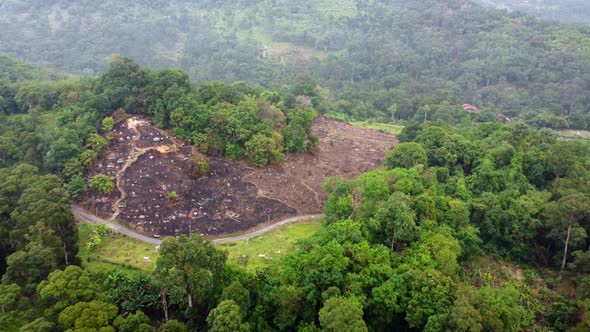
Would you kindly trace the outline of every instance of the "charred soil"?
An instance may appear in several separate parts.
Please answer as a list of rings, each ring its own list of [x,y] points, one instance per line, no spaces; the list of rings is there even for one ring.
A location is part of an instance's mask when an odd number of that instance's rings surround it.
[[[114,127],[113,140],[105,157],[98,161],[89,176],[104,174],[112,177],[116,182],[116,190],[109,196],[90,193],[84,198],[88,210],[103,217],[111,217],[140,232],[157,235],[176,235],[190,232],[213,236],[247,230],[260,224],[267,223],[295,215],[321,212],[326,198],[321,186],[327,177],[336,175],[351,178],[363,172],[380,167],[386,152],[396,141],[394,136],[353,126],[319,116],[314,124],[313,131],[320,139],[320,148],[313,154],[288,154],[282,163],[258,169],[249,166],[244,162],[209,156],[209,173],[197,179],[191,176],[189,170],[190,159],[199,154],[193,147],[175,139],[165,131],[156,128],[150,119],[134,117]]]

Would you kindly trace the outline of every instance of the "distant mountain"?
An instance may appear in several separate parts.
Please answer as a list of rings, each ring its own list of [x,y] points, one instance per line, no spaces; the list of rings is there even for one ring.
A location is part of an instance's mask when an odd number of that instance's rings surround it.
[[[586,0],[499,0],[476,0],[485,5],[490,5],[502,9],[507,9],[511,11],[517,11],[544,18],[561,21],[567,23],[581,23],[590,24],[590,2]]]
[[[496,112],[523,119],[533,124],[558,128],[590,128],[590,28],[582,26],[565,26],[487,7],[465,0],[272,0],[258,1],[242,0],[170,1],[158,0],[132,1],[8,0],[0,3],[0,51],[61,72],[95,74],[105,70],[112,54],[121,54],[149,67],[179,67],[198,81],[220,80],[230,82],[242,80],[269,86],[293,81],[298,76],[308,75],[322,86],[330,89],[332,103],[324,108],[358,118],[395,119],[457,119],[451,112],[467,102],[483,110],[482,116],[495,117]]]

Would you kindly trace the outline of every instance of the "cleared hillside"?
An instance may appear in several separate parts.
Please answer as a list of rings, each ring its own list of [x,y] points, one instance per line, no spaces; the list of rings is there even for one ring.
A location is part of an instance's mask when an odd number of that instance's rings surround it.
[[[190,175],[190,159],[199,153],[193,147],[173,138],[168,132],[155,128],[150,118],[134,117],[117,125],[112,132],[113,142],[104,155],[89,172],[89,176],[104,174],[115,179],[117,190],[108,195],[93,192],[89,192],[81,202],[89,211],[105,217],[113,217],[135,230],[151,234],[166,235],[186,234],[190,231],[207,235],[225,234],[241,231],[290,216],[322,212],[328,194],[321,188],[329,176],[338,176],[350,179],[364,172],[381,167],[386,153],[397,141],[394,136],[367,129],[357,128],[341,122],[321,117],[315,120],[312,130],[320,142],[316,153],[288,154],[283,162],[264,168],[250,168],[245,162],[210,156],[208,174],[196,179]],[[176,198],[170,199],[170,192],[176,193]]]

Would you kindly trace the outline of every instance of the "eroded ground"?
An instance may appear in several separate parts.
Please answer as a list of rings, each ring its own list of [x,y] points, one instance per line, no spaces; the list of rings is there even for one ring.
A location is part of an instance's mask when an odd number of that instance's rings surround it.
[[[385,153],[395,142],[395,137],[375,131],[354,127],[344,123],[321,117],[314,122],[313,131],[320,139],[320,150],[315,154],[287,155],[283,163],[260,169],[249,167],[244,161],[234,161],[223,158],[209,157],[209,174],[196,180],[188,173],[190,158],[199,153],[190,146],[173,138],[166,132],[155,128],[149,118],[131,118],[115,127],[113,141],[106,156],[98,162],[90,176],[97,174],[109,174],[116,182],[117,188],[112,195],[106,196],[89,193],[86,198],[88,210],[101,216],[116,219],[141,232],[159,235],[171,235],[186,234],[190,231],[207,235],[216,235],[246,230],[261,224],[295,215],[321,212],[326,198],[321,186],[327,177],[334,175],[350,178],[366,171],[380,167]],[[170,199],[170,192],[176,192],[178,198]]]

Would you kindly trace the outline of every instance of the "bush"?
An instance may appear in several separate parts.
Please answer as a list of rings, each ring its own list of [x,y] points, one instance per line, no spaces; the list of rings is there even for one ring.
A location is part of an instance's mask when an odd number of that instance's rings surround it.
[[[402,143],[396,146],[389,151],[385,159],[384,164],[387,169],[400,168],[410,168],[415,166],[419,164],[426,164],[427,160],[426,150],[420,144],[412,142],[407,143]]]
[[[111,194],[114,189],[114,184],[113,180],[109,177],[104,175],[97,175],[93,177],[92,177],[89,184],[91,189],[95,191],[96,192],[104,194]]]
[[[209,165],[208,160],[206,157],[201,155],[193,158],[190,161],[190,169],[191,175],[195,178],[199,178],[207,174],[209,169]]]
[[[246,148],[247,154],[250,159],[250,163],[255,166],[260,167],[272,162],[278,161],[283,158],[283,154],[279,150],[276,145],[273,139],[268,137],[261,134],[255,134],[246,144]]]
[[[86,184],[84,180],[81,176],[77,175],[73,177],[72,178],[67,187],[68,191],[73,199],[76,200],[80,199],[82,196],[86,191]]]
[[[113,129],[115,123],[113,117],[107,117],[103,119],[102,124],[102,130],[106,132],[107,132]]]

